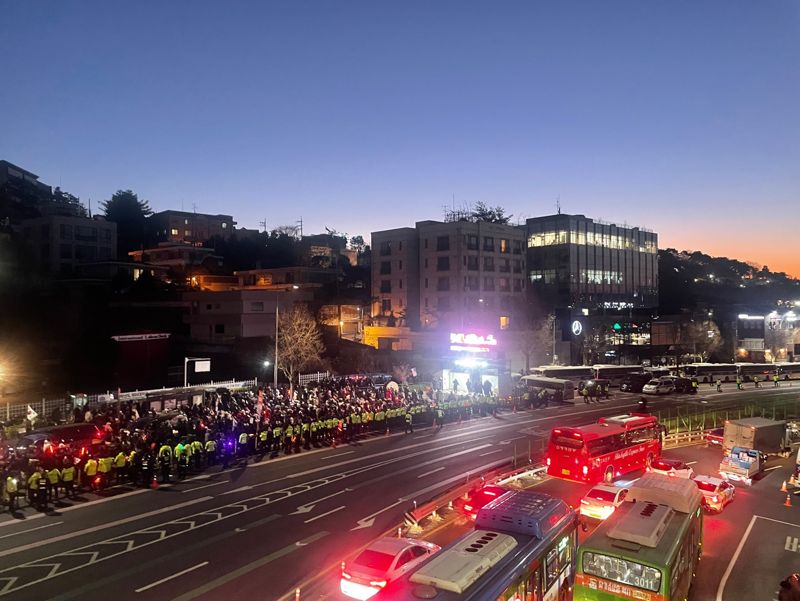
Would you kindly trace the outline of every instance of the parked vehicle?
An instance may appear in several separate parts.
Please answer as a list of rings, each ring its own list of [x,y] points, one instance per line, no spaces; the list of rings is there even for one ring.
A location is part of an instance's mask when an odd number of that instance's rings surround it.
[[[640,373],[636,374],[630,374],[623,379],[620,385],[620,391],[636,393],[637,394],[642,392],[642,389],[652,378],[651,374],[647,373]]]
[[[475,519],[479,510],[485,505],[509,490],[499,485],[488,484],[475,489],[468,493],[467,498],[460,504],[460,508],[465,515],[470,518]]]
[[[599,484],[594,487],[581,499],[579,513],[583,516],[600,520],[604,520],[609,517],[624,500],[627,493],[627,489],[618,487],[611,485]]]
[[[643,386],[642,393],[647,394],[669,394],[674,392],[675,388],[671,378],[667,377],[661,377],[663,378],[653,379]]]
[[[694,478],[694,481],[703,496],[703,507],[710,511],[721,512],[727,504],[733,500],[735,495],[735,487],[728,482],[722,479],[703,475],[699,475]]]
[[[757,450],[740,447],[734,447],[729,454],[724,457],[720,465],[719,471],[722,478],[730,481],[741,482],[746,485],[751,485],[754,477],[764,469],[765,456]]]
[[[724,438],[724,428],[715,428],[705,433],[704,439],[708,444],[722,447]]]
[[[732,448],[739,447],[749,449],[755,449],[766,454],[778,454],[788,451],[791,445],[788,428],[785,421],[779,421],[758,417],[726,421],[724,426],[723,443],[723,449],[727,454]]]
[[[673,477],[677,477],[691,479],[694,477],[694,472],[691,466],[680,460],[663,458],[663,457],[653,461],[651,465],[647,469],[647,471]]]

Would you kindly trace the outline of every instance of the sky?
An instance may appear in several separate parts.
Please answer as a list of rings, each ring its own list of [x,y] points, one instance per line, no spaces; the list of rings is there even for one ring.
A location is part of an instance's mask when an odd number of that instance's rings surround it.
[[[0,56],[5,57],[0,90],[0,156],[91,203],[94,210],[117,189],[133,189],[156,210],[180,209],[233,215],[241,227],[257,228],[264,219],[270,228],[303,220],[305,234],[328,228],[354,235],[442,218],[445,205],[461,207],[479,201],[502,206],[517,219],[554,213],[558,199],[564,212],[647,227],[659,233],[659,246],[695,250],[751,261],[800,277],[800,3],[795,0],[551,1],[267,1],[12,2],[0,2]]]

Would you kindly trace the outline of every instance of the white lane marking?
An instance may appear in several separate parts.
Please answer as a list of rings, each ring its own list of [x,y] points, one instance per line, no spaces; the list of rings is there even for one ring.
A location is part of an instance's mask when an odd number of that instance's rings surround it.
[[[505,451],[505,449],[496,449],[479,455],[479,457],[483,457],[494,453],[501,452]]]
[[[217,482],[184,490],[180,491],[183,493],[187,493],[192,492],[198,490],[230,483],[229,481],[226,481],[222,482]]]
[[[781,468],[783,466],[777,465],[779,466],[774,466],[767,468],[766,468],[762,471],[766,472]]]
[[[722,601],[724,589],[730,575],[737,560],[752,529],[755,522],[759,516],[754,515],[751,520],[732,557],[727,567],[719,584],[716,597],[716,601]]]
[[[424,473],[417,476],[417,479],[419,479],[438,472],[444,470],[445,468],[444,466],[440,466],[440,467],[430,471]]]
[[[417,439],[425,438],[435,435],[432,433],[428,434],[411,437],[416,440]]]
[[[220,495],[217,496],[222,496],[250,490],[254,487],[250,485],[246,485],[220,494]],[[268,483],[263,483],[266,484]]]
[[[317,520],[332,514],[346,508],[346,506],[341,506],[337,508],[324,513],[304,521],[304,523],[309,523]]]
[[[441,481],[435,484],[406,495],[399,500],[401,501],[407,501],[415,499],[417,496],[455,482],[465,480],[465,476],[463,473],[446,480]],[[477,474],[508,462],[508,459],[503,459],[469,470],[469,474]]]
[[[25,533],[43,529],[65,523],[62,521],[49,524],[28,529],[13,533],[0,536],[0,539],[6,538],[14,536]]]
[[[781,524],[791,526],[798,528],[800,528],[800,524],[788,522],[763,516],[754,516],[760,519],[770,521]]]
[[[171,575],[167,577],[135,590],[136,593],[140,593],[172,579],[176,578],[200,568],[203,567],[210,562],[206,561],[186,569],[182,571]]]
[[[351,531],[359,530],[359,529],[371,527],[374,524],[376,516],[395,507],[403,502],[402,500],[398,500],[398,501],[361,519],[357,521],[358,526],[351,529]]]
[[[335,454],[331,454],[325,457],[320,458],[320,460],[325,460],[333,458],[337,458],[342,456],[352,454],[356,452],[354,451],[349,451]]]
[[[0,551],[0,557],[3,557],[49,544],[66,540],[101,530],[118,526],[150,517],[213,499],[210,495],[200,498],[148,512],[143,514],[139,514],[111,522],[107,522],[88,528],[21,546]]]
[[[308,502],[298,507],[296,511],[288,515],[290,515],[306,513],[310,511],[318,504],[323,501],[334,497],[347,492],[351,492],[354,490],[349,488],[344,489],[339,491],[321,498],[314,501]]]

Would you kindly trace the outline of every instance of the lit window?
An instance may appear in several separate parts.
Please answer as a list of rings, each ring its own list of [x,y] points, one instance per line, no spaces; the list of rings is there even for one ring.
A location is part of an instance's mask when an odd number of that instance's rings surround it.
[[[185,230],[184,235],[188,237],[192,235],[191,230]]]
[[[500,330],[504,330],[508,329],[510,320],[508,316],[500,316],[499,318],[500,326]]]
[[[179,234],[179,233],[178,229],[174,228],[170,230],[170,234],[173,236],[178,236]]]
[[[227,228],[227,222],[222,222],[221,226],[223,230]]]

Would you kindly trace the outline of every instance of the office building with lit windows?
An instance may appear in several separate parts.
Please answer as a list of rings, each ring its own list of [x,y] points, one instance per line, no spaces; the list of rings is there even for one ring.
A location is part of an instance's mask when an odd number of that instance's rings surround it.
[[[621,226],[588,218],[582,215],[559,214],[528,219],[526,223],[527,235],[527,271],[532,293],[552,306],[582,309],[604,309],[649,308],[658,305],[658,246],[656,233],[639,227]]]
[[[525,228],[515,226],[462,219],[416,222],[415,227],[372,232],[372,274],[373,320],[385,320],[415,328],[448,328],[458,331],[475,328],[485,331],[495,331],[509,328],[516,312],[524,306],[525,284]]]

